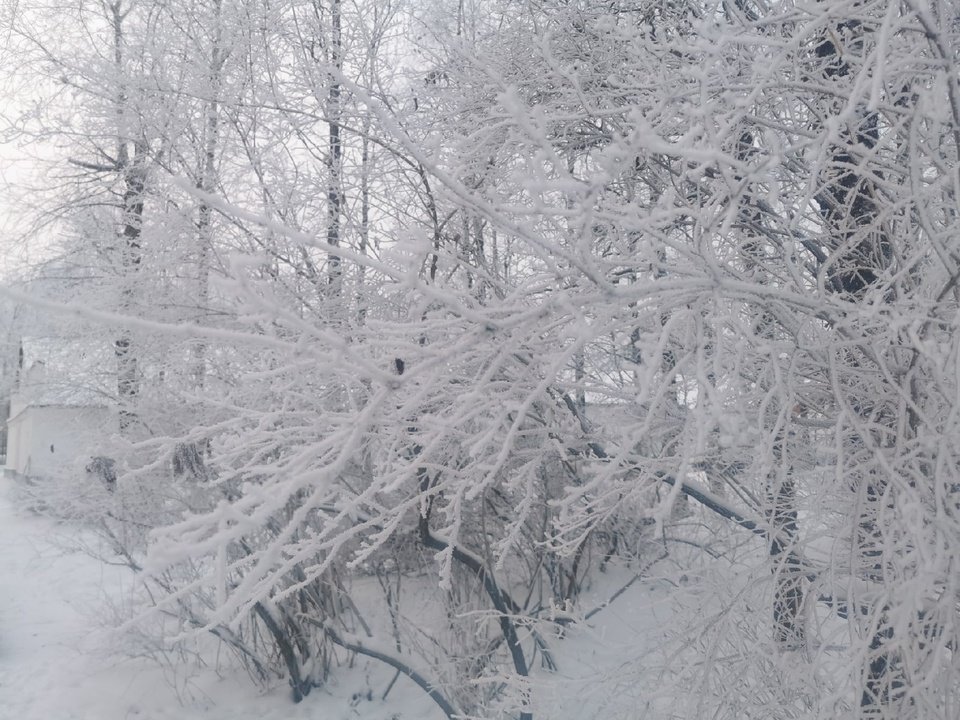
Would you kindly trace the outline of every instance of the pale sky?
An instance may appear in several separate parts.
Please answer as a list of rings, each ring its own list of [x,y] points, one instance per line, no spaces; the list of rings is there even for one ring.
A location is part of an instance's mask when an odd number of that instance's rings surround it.
[[[0,143],[0,272],[4,272],[24,259],[24,251],[20,239],[27,230],[28,226],[27,214],[23,207],[24,202],[29,202],[30,196],[29,189],[35,179],[36,162],[14,139]]]

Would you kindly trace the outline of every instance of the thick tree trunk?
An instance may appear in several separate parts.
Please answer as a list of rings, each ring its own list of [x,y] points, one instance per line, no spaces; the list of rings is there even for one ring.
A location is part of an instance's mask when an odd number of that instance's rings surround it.
[[[862,106],[843,124],[832,141],[827,168],[819,179],[820,190],[816,197],[823,220],[829,258],[827,262],[827,287],[848,300],[861,303],[877,283],[890,263],[890,244],[878,221],[879,211],[874,178],[867,163],[880,138],[878,113]],[[883,531],[878,518],[887,493],[887,481],[875,468],[861,467],[854,459],[845,472],[854,497],[853,537],[856,568],[864,582],[875,584],[883,580]],[[866,666],[862,672],[861,711],[864,717],[896,717],[899,690],[903,685],[896,652],[891,648],[893,632],[884,608],[869,605],[852,608],[851,617],[879,617],[872,632]],[[837,398],[861,417],[863,427],[873,427],[869,434],[851,432],[847,440],[849,456],[854,457],[866,450],[882,451],[885,433],[896,434],[896,413],[885,406],[884,387],[867,390],[853,381],[841,379],[839,386],[847,397]],[[863,49],[868,33],[861,21],[852,19],[831,26],[816,49],[824,82],[832,85],[854,75],[853,64],[866,55]],[[846,376],[853,377],[867,371],[870,353],[854,347],[845,354]]]

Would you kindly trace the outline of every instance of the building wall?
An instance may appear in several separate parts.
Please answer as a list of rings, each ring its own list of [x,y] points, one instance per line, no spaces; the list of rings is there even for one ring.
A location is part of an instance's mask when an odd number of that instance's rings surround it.
[[[117,417],[109,408],[94,407],[90,408],[46,406],[28,406],[8,421],[8,438],[6,464],[7,469],[21,475],[33,477],[59,477],[82,469],[96,453],[103,438],[117,431]]]

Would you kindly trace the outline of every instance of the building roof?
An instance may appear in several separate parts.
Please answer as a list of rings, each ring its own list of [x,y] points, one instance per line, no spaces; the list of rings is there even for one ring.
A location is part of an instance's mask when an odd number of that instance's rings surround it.
[[[115,385],[115,358],[112,347],[100,338],[40,337],[23,337],[20,345],[19,370],[14,395],[19,406],[40,406],[81,407],[104,406],[111,404],[112,390]]]

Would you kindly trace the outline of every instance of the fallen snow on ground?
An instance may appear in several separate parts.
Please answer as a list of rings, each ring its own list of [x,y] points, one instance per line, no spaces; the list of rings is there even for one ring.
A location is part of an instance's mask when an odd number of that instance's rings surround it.
[[[115,648],[119,637],[102,621],[110,606],[123,601],[135,579],[128,569],[105,564],[78,549],[85,537],[77,527],[48,519],[17,505],[10,480],[0,482],[0,720],[307,720],[421,720],[442,717],[416,688],[404,688],[401,680],[385,702],[378,698],[390,681],[391,672],[361,661],[297,705],[291,702],[288,688],[281,682],[269,691],[258,690],[240,670],[219,673],[213,666],[203,669],[162,665],[149,658],[129,658]]]
[[[15,486],[8,480],[0,482],[0,720],[317,720],[443,720],[443,714],[424,693],[404,677],[391,687],[392,670],[377,662],[355,657],[299,704],[292,703],[289,687],[280,679],[272,689],[259,688],[209,642],[201,663],[166,656],[167,663],[157,662],[158,652],[145,642],[133,640],[113,629],[110,619],[129,597],[137,579],[129,569],[97,560],[110,554],[97,548],[95,535],[75,525],[39,515],[15,499]],[[654,652],[638,651],[671,622],[672,609],[661,583],[652,578],[630,582],[634,570],[625,568],[596,577],[597,584],[583,594],[584,607],[603,605],[626,581],[630,589],[584,625],[547,638],[559,665],[553,673],[542,669],[539,660],[533,665],[533,703],[536,716],[556,720],[587,720],[598,717],[633,717],[636,713],[658,715],[658,690],[637,681],[663,660]]]

